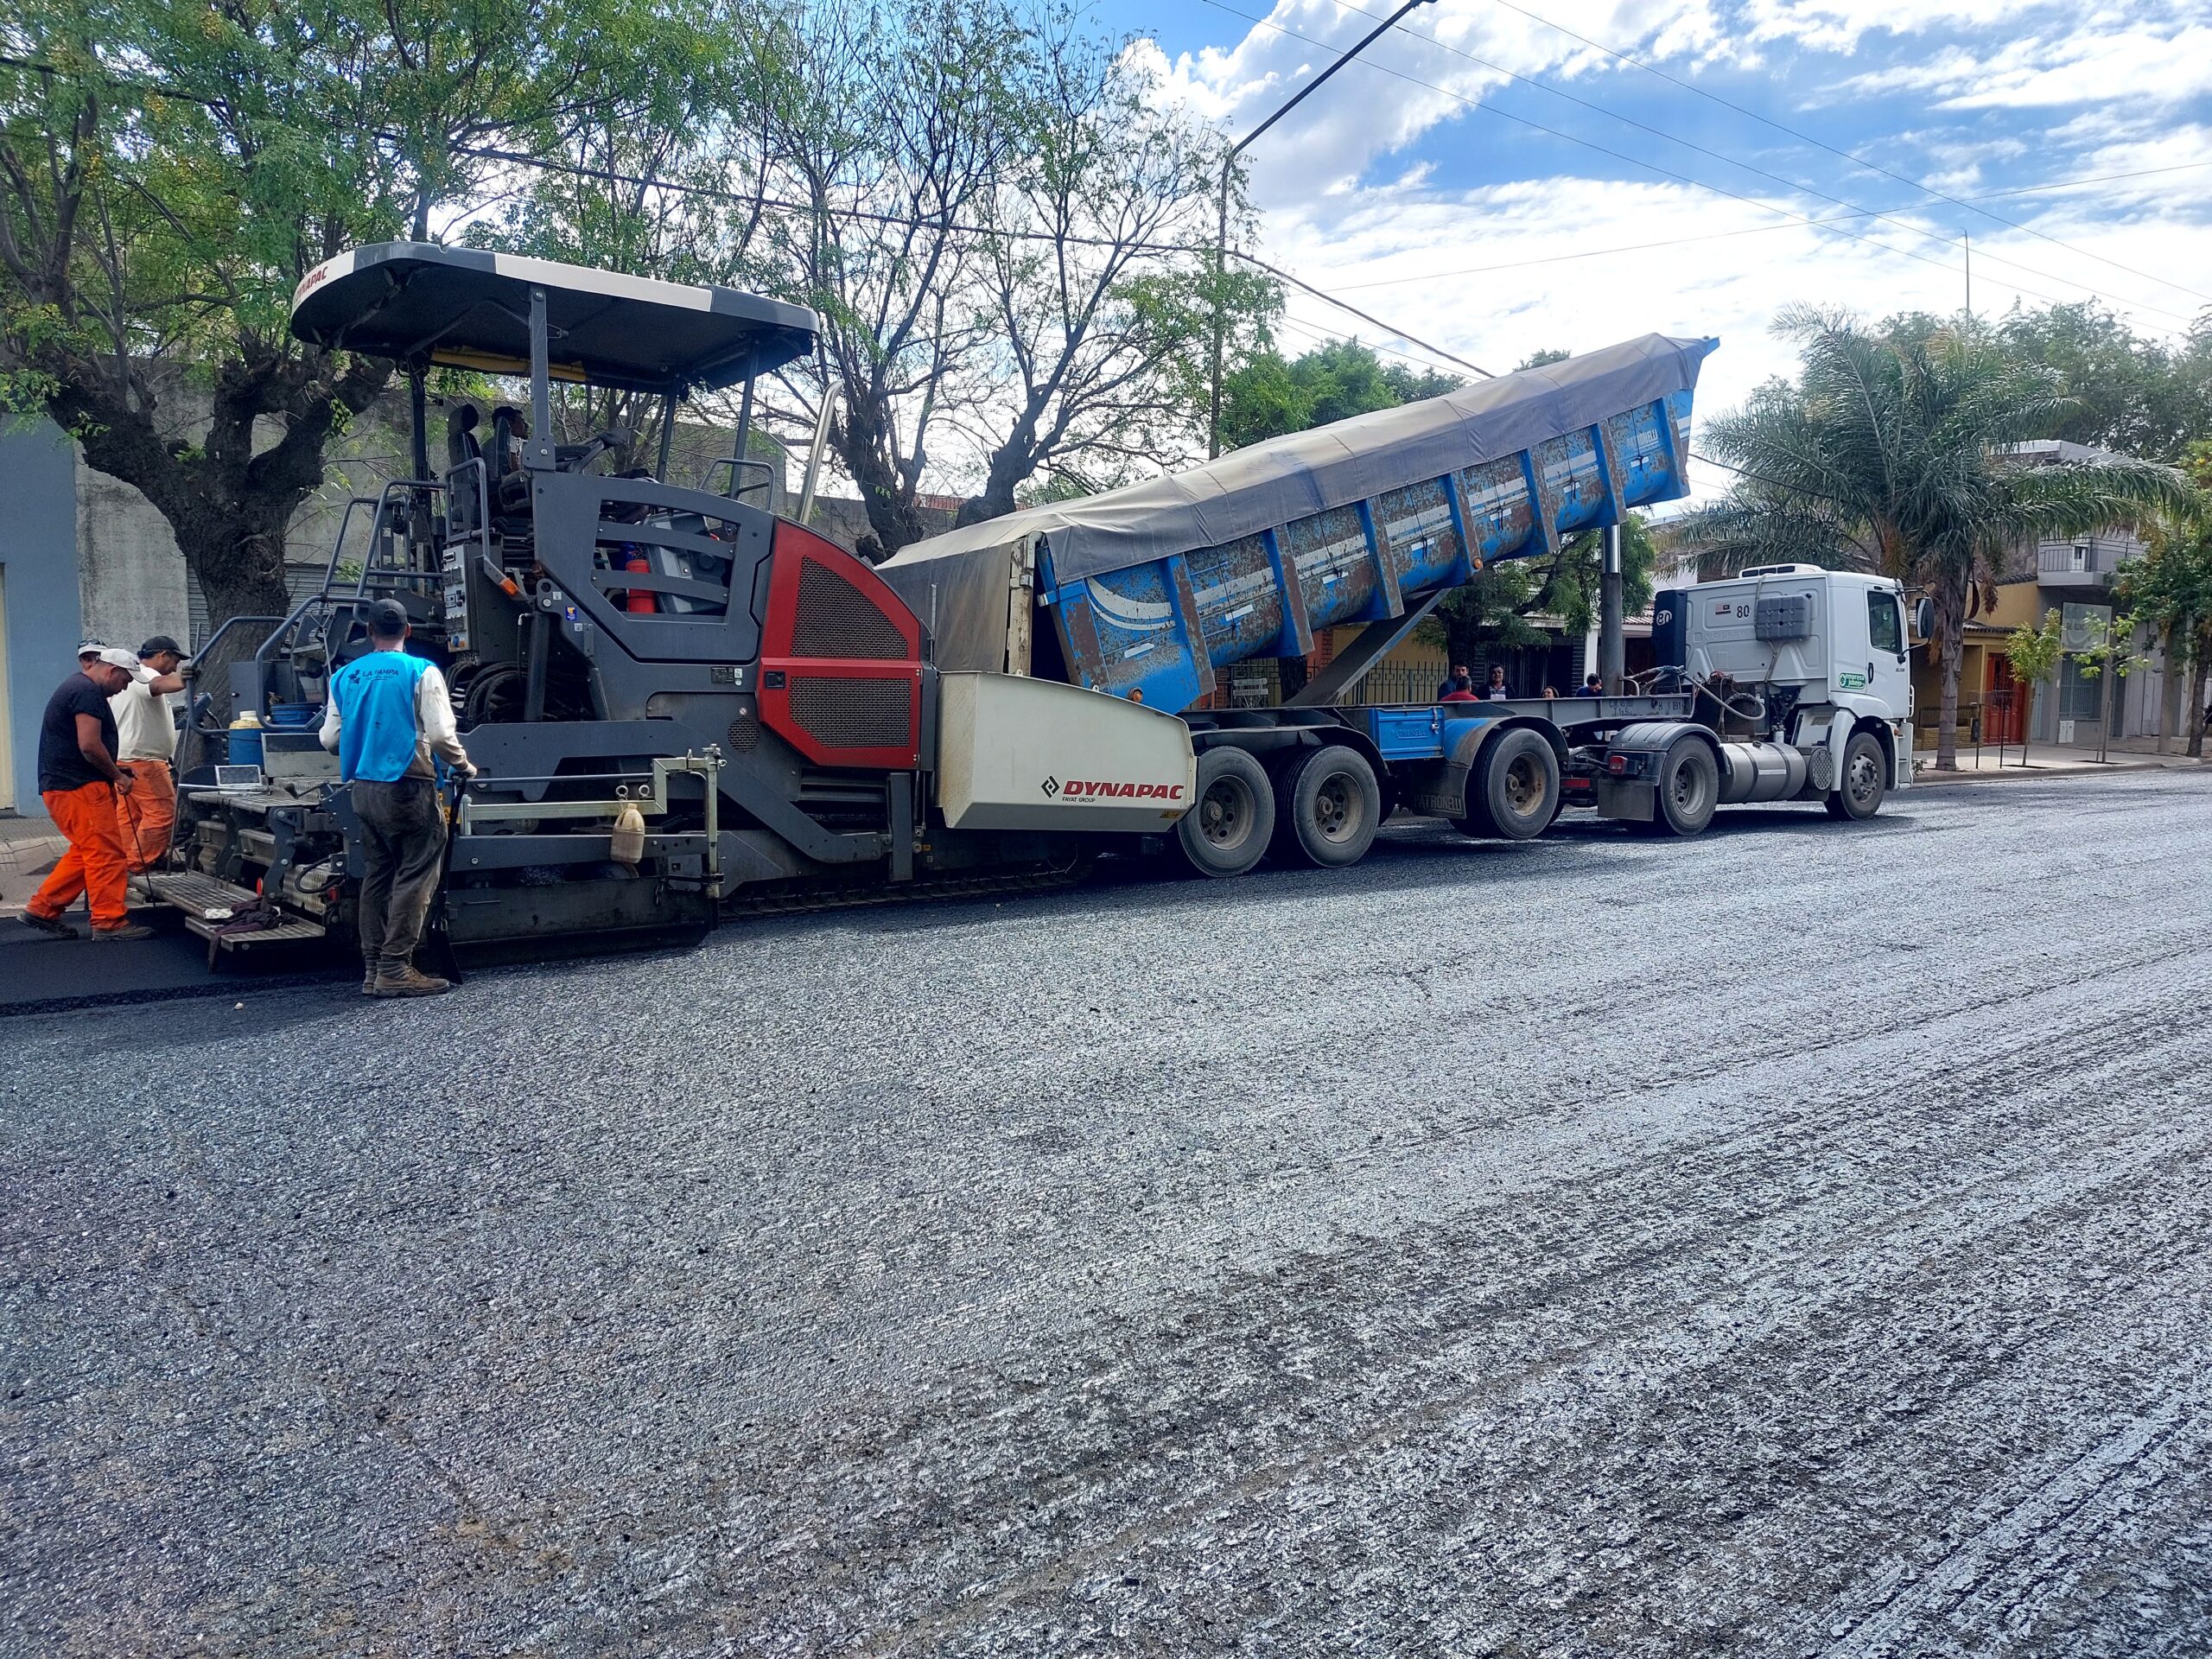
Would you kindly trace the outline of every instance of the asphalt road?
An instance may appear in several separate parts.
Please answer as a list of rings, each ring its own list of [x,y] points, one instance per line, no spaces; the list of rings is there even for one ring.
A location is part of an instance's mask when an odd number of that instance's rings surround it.
[[[2212,1644],[2212,778],[2177,773],[1920,792],[1863,828],[1797,810],[1727,817],[1700,842],[1661,845],[1597,828],[1497,848],[1416,825],[1350,874],[1266,874],[1230,885],[1108,882],[1048,899],[836,915],[730,928],[696,952],[485,973],[435,1004],[365,1005],[341,983],[0,1021],[0,1651],[10,1655],[1125,1654],[2202,1656]]]

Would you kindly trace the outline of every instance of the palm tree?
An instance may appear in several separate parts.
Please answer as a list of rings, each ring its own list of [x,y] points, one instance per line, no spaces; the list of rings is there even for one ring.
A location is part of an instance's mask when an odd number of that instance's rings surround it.
[[[1776,332],[1800,342],[1803,370],[1797,383],[1772,382],[1705,428],[1703,448],[1738,474],[1728,497],[1679,521],[1675,543],[1695,552],[1702,575],[1723,575],[1754,563],[1797,561],[1890,575],[1926,592],[1934,604],[1933,639],[1942,677],[1936,768],[1955,771],[1959,673],[1969,596],[1977,587],[1990,603],[2009,549],[2049,537],[2084,534],[2132,522],[2177,499],[2181,480],[2167,468],[2131,461],[2026,466],[2009,458],[2012,445],[2050,435],[2072,409],[2053,371],[2010,357],[1993,336],[1969,323],[1927,333],[1872,333],[1847,315],[1790,307],[1777,316]]]

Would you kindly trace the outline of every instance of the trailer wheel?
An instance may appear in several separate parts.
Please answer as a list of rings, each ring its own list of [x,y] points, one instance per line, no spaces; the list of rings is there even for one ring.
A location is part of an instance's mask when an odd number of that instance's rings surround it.
[[[1561,783],[1557,759],[1548,741],[1536,731],[1522,728],[1503,734],[1484,753],[1481,778],[1469,779],[1465,816],[1454,820],[1455,827],[1470,836],[1525,840],[1541,835],[1553,822]]]
[[[1276,781],[1275,823],[1272,850],[1281,861],[1335,868],[1357,862],[1370,849],[1381,819],[1381,791],[1370,765],[1356,750],[1340,744],[1302,751],[1283,770]]]
[[[1176,824],[1176,839],[1182,858],[1192,872],[1210,878],[1243,874],[1258,862],[1268,848],[1275,821],[1274,795],[1264,766],[1249,753],[1230,746],[1208,748],[1198,756],[1195,801]]]
[[[1656,782],[1655,813],[1649,826],[1653,834],[1688,836],[1699,834],[1708,826],[1719,804],[1719,774],[1717,759],[1706,743],[1695,738],[1678,740],[1662,758]]]
[[[1876,816],[1884,802],[1887,787],[1885,757],[1878,740],[1863,730],[1853,735],[1847,742],[1839,788],[1827,797],[1824,804],[1829,817],[1839,820],[1862,821]]]

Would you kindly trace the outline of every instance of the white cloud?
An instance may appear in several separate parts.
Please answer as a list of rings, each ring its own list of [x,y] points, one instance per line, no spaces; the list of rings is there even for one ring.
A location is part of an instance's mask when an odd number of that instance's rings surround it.
[[[1922,60],[1904,62],[1856,76],[1842,83],[1842,91],[1861,96],[1906,92],[1936,94],[1939,108],[1962,110],[2101,103],[2121,89],[2138,104],[2170,105],[2212,91],[2212,23],[2174,29],[2081,29],[2062,36],[2018,38],[1986,51],[1955,44]]]
[[[1262,207],[1350,188],[1374,165],[1508,83],[1508,73],[1557,79],[1622,73],[1619,62],[1529,16],[1483,0],[1442,0],[1408,20],[1415,33],[1395,29],[1370,47],[1322,92],[1272,130],[1249,155],[1253,194]],[[1375,25],[1382,0],[1364,0],[1362,11],[1339,6],[1332,0],[1277,0],[1262,23],[1251,25],[1236,46],[1168,59],[1147,41],[1162,92],[1241,137],[1249,132]],[[1571,15],[1577,33],[1630,52],[1666,50],[1695,60],[1724,55],[1727,39],[1707,0],[1591,0]]]

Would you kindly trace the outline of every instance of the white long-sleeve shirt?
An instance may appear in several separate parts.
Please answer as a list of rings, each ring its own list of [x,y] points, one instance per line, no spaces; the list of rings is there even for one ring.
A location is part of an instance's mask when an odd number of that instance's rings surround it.
[[[416,703],[417,736],[416,756],[408,769],[408,775],[435,779],[434,753],[454,767],[468,767],[471,763],[460,741],[446,682],[435,664],[427,664],[417,681]],[[342,723],[335,697],[327,698],[319,738],[323,747],[333,753],[338,753]]]

